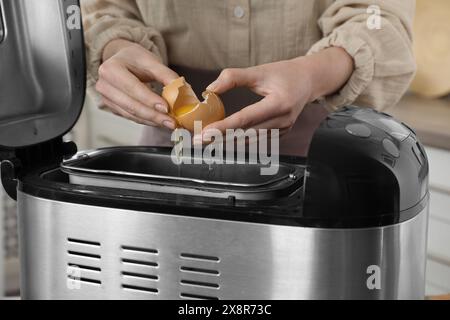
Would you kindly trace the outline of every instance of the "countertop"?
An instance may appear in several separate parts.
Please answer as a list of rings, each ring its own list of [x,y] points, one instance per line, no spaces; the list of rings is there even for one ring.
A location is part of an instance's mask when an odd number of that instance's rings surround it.
[[[449,150],[450,150],[450,97],[432,100],[423,98],[411,94],[407,94],[398,105],[385,111],[398,119],[404,122],[414,129],[417,133],[421,142],[428,146]]]

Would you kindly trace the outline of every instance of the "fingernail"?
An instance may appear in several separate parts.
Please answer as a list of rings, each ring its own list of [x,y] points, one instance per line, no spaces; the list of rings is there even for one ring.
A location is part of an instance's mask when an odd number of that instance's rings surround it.
[[[209,91],[214,91],[216,89],[218,82],[217,80],[215,81],[208,86],[206,90]]]
[[[166,113],[168,113],[168,109],[167,106],[165,106],[161,104],[156,104],[154,108],[158,111],[162,113],[168,114]]]
[[[202,135],[194,135],[193,140],[193,144],[197,146],[200,145],[204,144],[203,143]]]
[[[164,126],[169,129],[174,130],[176,129],[175,123],[171,122],[173,121],[165,120],[167,121],[163,121],[163,126]]]

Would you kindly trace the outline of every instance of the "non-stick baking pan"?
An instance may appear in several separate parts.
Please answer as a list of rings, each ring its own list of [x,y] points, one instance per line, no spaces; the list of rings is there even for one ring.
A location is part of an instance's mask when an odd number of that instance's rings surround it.
[[[288,195],[303,185],[304,170],[303,166],[287,163],[276,164],[277,171],[276,175],[262,175],[261,170],[265,166],[258,164],[240,163],[236,162],[223,164],[175,164],[171,158],[171,150],[164,148],[132,147],[119,148],[100,149],[95,151],[79,154],[74,158],[64,162],[61,166],[62,171],[69,175],[70,182],[74,184],[147,191],[174,193],[185,195],[197,195],[230,198],[245,199],[252,195],[258,194],[261,199],[270,199],[271,194],[279,196],[283,194]]]

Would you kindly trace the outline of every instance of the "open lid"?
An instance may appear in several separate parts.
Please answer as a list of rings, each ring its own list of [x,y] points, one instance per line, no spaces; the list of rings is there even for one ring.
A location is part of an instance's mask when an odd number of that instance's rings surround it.
[[[62,136],[74,126],[81,112],[85,93],[85,68],[84,43],[79,0],[41,0],[37,1],[21,0],[1,0],[0,6],[0,151],[13,150],[43,143]]]

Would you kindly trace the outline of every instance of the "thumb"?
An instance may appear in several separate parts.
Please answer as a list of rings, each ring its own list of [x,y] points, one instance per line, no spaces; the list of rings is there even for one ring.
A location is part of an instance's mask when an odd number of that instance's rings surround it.
[[[239,87],[252,87],[256,81],[256,72],[251,68],[243,69],[239,69],[235,68],[233,69],[226,69],[222,71],[217,80],[208,86],[207,90],[215,93],[220,94],[224,93],[234,88]]]

